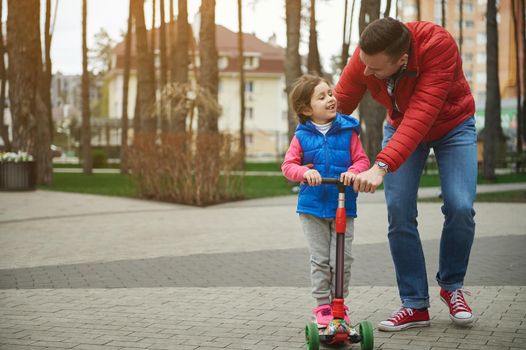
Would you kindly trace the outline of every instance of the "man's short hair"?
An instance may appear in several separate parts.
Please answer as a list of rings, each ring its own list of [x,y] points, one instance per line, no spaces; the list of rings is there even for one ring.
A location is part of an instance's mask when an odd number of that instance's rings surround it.
[[[407,27],[401,22],[395,19],[388,17],[374,20],[365,28],[360,37],[359,45],[361,50],[368,55],[374,55],[380,53],[385,53],[394,60],[398,60],[403,54],[408,53],[411,40],[411,35]]]

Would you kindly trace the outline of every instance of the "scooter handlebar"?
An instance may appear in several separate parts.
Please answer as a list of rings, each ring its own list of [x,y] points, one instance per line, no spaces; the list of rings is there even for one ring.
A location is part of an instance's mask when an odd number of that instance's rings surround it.
[[[322,178],[322,184],[339,185],[343,185],[339,178]]]

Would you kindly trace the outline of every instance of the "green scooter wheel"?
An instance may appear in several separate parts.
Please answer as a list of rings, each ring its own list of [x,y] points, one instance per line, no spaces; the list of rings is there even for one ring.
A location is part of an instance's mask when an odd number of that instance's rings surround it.
[[[359,330],[361,338],[361,350],[372,350],[374,346],[374,342],[373,327],[370,321],[362,321],[359,325]]]
[[[307,350],[319,350],[320,342],[319,332],[318,327],[316,323],[310,323],[306,325],[305,332],[306,344]]]

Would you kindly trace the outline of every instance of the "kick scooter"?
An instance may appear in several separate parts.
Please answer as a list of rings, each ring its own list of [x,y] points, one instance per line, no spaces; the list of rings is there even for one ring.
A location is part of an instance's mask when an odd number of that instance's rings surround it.
[[[335,223],[336,235],[337,239],[336,246],[336,272],[335,295],[331,304],[332,311],[334,318],[325,328],[319,328],[316,322],[308,323],[305,329],[305,333],[307,350],[319,350],[320,342],[332,345],[350,344],[361,343],[361,350],[372,350],[374,345],[373,330],[371,322],[366,320],[359,323],[358,327],[350,325],[344,318],[345,311],[343,295],[344,269],[344,250],[346,226],[345,191],[346,186],[336,178],[322,178],[322,184],[338,185],[338,207],[336,212]]]

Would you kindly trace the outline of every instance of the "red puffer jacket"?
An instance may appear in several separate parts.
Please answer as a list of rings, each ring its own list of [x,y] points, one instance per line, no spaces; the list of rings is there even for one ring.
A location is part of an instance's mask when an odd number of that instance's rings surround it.
[[[376,159],[388,164],[390,170],[395,171],[407,159],[420,143],[439,139],[475,113],[474,100],[462,69],[462,63],[457,45],[452,36],[443,28],[433,23],[425,22],[413,22],[405,24],[412,34],[411,46],[407,68],[403,77],[399,80],[394,92],[394,96],[400,112],[393,111],[393,102],[387,91],[387,81],[378,79],[374,75],[364,76],[365,65],[359,59],[360,48],[357,48],[345,68],[334,90],[338,103],[338,109],[345,114],[351,114],[362,98],[366,90],[369,90],[374,99],[387,108],[389,115],[388,122],[398,129]]]

